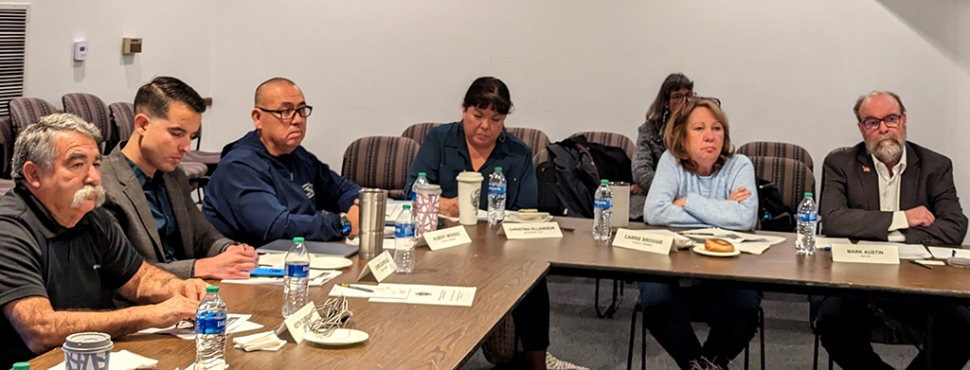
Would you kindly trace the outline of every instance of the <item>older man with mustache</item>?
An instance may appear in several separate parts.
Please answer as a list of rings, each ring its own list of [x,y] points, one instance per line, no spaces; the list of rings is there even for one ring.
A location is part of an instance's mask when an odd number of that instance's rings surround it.
[[[98,207],[106,200],[98,170],[101,160],[98,143],[101,139],[96,127],[71,114],[54,114],[43,118],[23,131],[15,143],[13,165],[16,186],[0,200],[0,302],[3,314],[0,323],[0,368],[9,368],[14,362],[22,361],[61,345],[69,334],[81,332],[103,332],[113,336],[121,336],[150,327],[166,327],[192,317],[207,285],[199,279],[182,280],[143,261],[105,210]],[[111,296],[116,293],[133,302],[145,305],[115,310]]]
[[[967,218],[963,213],[953,181],[951,160],[944,156],[906,140],[907,120],[906,109],[895,93],[876,91],[860,98],[853,109],[864,141],[848,151],[830,154],[824,161],[824,181],[820,207],[820,213],[826,235],[856,239],[900,242],[933,245],[960,245],[967,231]],[[919,304],[867,300],[851,297],[818,297],[813,300],[818,309],[817,328],[823,345],[835,361],[844,369],[892,369],[873,352],[868,340],[878,312],[880,317],[892,317],[912,328],[923,329],[928,308]],[[950,305],[931,308],[935,316],[933,363],[935,369],[961,369],[970,357],[970,310],[963,306]],[[921,368],[925,362],[922,352],[908,368]]]

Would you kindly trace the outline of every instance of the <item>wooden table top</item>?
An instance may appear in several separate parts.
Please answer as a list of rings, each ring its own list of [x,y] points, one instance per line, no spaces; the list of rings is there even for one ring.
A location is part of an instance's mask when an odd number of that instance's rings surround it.
[[[227,360],[233,369],[279,368],[302,369],[455,369],[467,360],[485,337],[547,271],[549,265],[545,262],[530,260],[511,260],[488,256],[459,256],[418,249],[415,273],[408,275],[391,274],[384,282],[478,287],[472,307],[435,306],[386,303],[369,303],[366,299],[348,298],[350,310],[355,313],[348,326],[367,332],[371,336],[364,345],[340,349],[324,349],[308,342],[298,345],[289,343],[277,352],[256,351],[248,353],[231,347],[232,334],[227,345]],[[282,323],[281,312],[282,290],[281,286],[220,284],[221,294],[231,313],[253,313],[252,321],[265,325],[262,329],[237,334],[246,335],[274,329]],[[116,339],[114,351],[125,349],[141,355],[159,360],[158,369],[184,368],[194,361],[195,351],[194,342],[166,335],[136,335]],[[321,287],[310,287],[311,299],[322,304],[335,282],[353,282],[359,274],[363,264],[354,256],[355,264],[337,278]],[[63,352],[55,349],[31,361],[32,368],[46,369],[63,361]]]
[[[592,220],[558,217],[559,226],[575,231],[563,231],[564,238],[559,239],[509,240],[497,234],[498,228],[482,223],[467,229],[473,242],[469,245],[442,250],[434,253],[467,254],[547,261],[551,264],[550,274],[584,275],[597,277],[633,279],[640,278],[644,280],[687,277],[744,283],[761,286],[769,290],[820,294],[850,290],[854,293],[872,293],[880,295],[915,295],[923,297],[970,299],[970,270],[941,266],[929,269],[904,261],[897,265],[833,263],[830,252],[818,250],[814,256],[798,256],[794,248],[795,233],[755,232],[786,237],[785,241],[771,247],[761,255],[742,254],[738,257],[722,258],[703,256],[690,251],[673,251],[667,256],[610,246],[607,242],[595,242],[592,237]],[[643,223],[631,223],[629,228],[651,228]]]

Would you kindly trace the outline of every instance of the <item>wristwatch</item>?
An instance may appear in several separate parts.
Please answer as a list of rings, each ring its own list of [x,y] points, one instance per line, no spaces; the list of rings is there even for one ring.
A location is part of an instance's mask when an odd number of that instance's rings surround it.
[[[347,213],[340,213],[340,226],[342,234],[345,237],[349,235],[352,229],[352,227],[349,219],[346,214]]]

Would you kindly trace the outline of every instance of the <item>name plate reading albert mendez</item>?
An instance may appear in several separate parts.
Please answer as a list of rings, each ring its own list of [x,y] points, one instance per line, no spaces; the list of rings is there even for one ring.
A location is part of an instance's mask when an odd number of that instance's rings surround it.
[[[831,248],[833,260],[833,262],[856,263],[885,264],[899,264],[898,248],[894,245],[871,245],[833,244]]]
[[[523,239],[556,238],[562,238],[563,235],[557,222],[543,222],[541,223],[503,223],[503,230],[508,240]]]

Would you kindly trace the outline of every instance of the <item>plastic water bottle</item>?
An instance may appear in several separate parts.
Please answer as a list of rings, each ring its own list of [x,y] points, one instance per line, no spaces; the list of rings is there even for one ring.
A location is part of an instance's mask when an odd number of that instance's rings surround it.
[[[294,244],[285,256],[285,265],[284,290],[282,308],[282,314],[285,319],[309,303],[309,273],[310,257],[305,246],[303,237],[295,237],[293,240]]]
[[[227,309],[226,305],[219,295],[219,286],[209,286],[206,290],[206,295],[201,302],[197,310],[195,326],[196,332],[196,350],[195,369],[204,370],[224,370],[226,365],[225,352],[227,337]]]
[[[400,214],[395,223],[395,243],[394,260],[397,267],[396,273],[407,274],[413,272],[414,266],[414,251],[416,226],[416,222],[410,209],[410,205],[405,204]]]
[[[504,220],[506,195],[507,183],[501,167],[495,167],[494,171],[489,177],[487,198],[488,206],[487,218],[489,225],[494,225]]]
[[[815,237],[818,219],[817,210],[817,206],[814,200],[812,192],[806,192],[803,199],[800,203],[797,209],[796,246],[796,253],[801,254],[810,255],[814,254],[816,248],[815,241]]]
[[[426,173],[424,172],[419,172],[417,178],[413,184],[411,189],[412,193],[412,202],[416,201],[416,197],[417,189],[418,185],[425,185],[429,184]]]
[[[595,193],[594,199],[593,240],[608,241],[611,235],[611,219],[613,204],[612,192],[609,187],[609,180],[603,179],[600,184]]]

